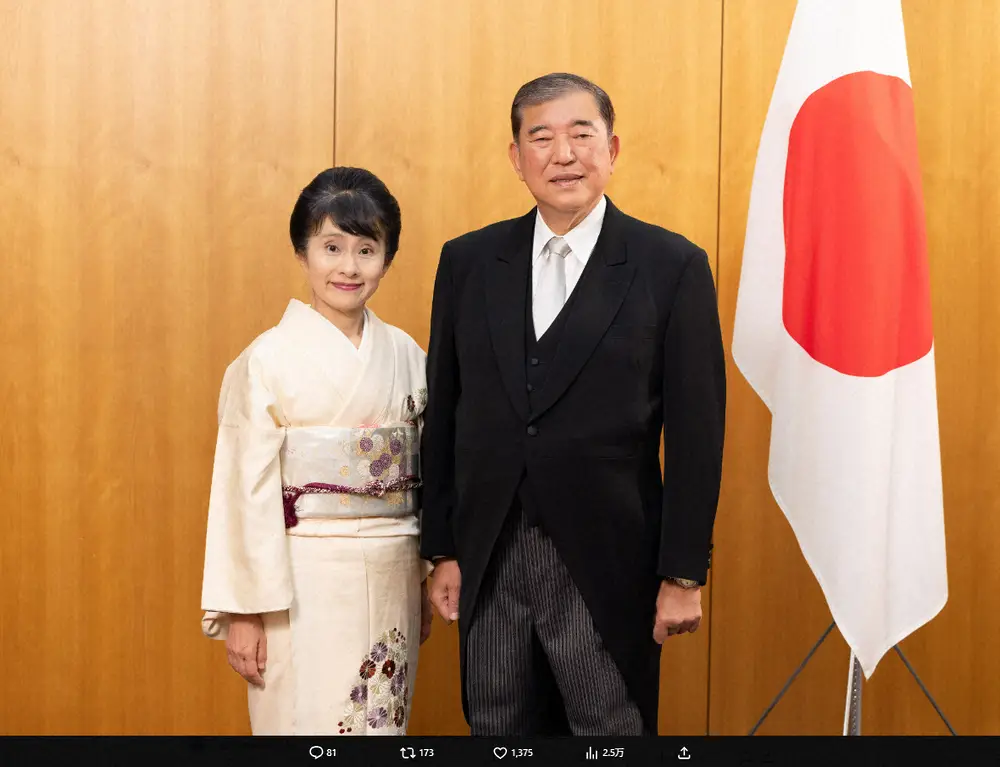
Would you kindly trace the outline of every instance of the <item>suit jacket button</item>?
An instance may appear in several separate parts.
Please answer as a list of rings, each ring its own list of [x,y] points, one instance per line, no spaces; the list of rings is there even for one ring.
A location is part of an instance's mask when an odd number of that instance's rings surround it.
[[[529,425],[527,428],[527,434],[530,436],[535,436],[539,433],[537,427],[533,425]]]
[[[532,384],[528,383],[530,384],[527,384],[527,390],[529,393],[533,392],[534,388]]]
[[[530,359],[530,365],[535,366],[539,365],[539,359],[536,357],[534,357]]]

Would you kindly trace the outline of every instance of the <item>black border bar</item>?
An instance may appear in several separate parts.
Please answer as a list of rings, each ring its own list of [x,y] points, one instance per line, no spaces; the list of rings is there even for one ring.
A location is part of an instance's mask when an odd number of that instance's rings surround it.
[[[588,765],[592,767],[649,766],[697,767],[704,765],[771,765],[818,766],[922,764],[947,765],[1000,765],[1000,737],[800,737],[745,737],[554,738],[386,737],[35,737],[8,736],[0,738],[0,763],[12,765],[82,764],[119,765],[169,764],[190,767],[197,765],[249,765],[339,767],[557,767],[564,765]]]

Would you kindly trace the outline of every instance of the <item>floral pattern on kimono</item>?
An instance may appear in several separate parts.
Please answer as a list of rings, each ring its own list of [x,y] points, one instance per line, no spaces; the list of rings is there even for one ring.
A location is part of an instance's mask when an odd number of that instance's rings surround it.
[[[404,734],[407,720],[407,708],[409,688],[406,638],[397,628],[382,633],[360,665],[357,682],[350,691],[350,700],[343,719],[337,723],[340,734],[357,734],[366,727],[377,730],[385,730],[385,734]]]

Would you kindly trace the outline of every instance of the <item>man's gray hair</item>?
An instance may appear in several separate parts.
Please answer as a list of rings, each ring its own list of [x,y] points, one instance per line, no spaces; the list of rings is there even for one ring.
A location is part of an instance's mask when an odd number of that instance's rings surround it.
[[[615,113],[610,98],[604,90],[594,83],[580,76],[568,73],[551,73],[535,79],[521,86],[514,98],[511,109],[511,124],[514,141],[518,141],[522,122],[522,114],[525,107],[536,106],[559,98],[575,91],[589,92],[595,99],[601,116],[606,125],[609,138],[613,133]]]

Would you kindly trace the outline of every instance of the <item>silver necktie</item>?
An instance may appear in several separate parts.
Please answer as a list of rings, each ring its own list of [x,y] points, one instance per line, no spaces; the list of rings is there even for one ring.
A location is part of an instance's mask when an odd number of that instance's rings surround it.
[[[533,305],[533,316],[536,338],[540,338],[550,326],[565,304],[567,296],[566,273],[566,258],[571,251],[570,245],[561,237],[555,236],[550,239],[543,252],[538,274],[538,280]]]

